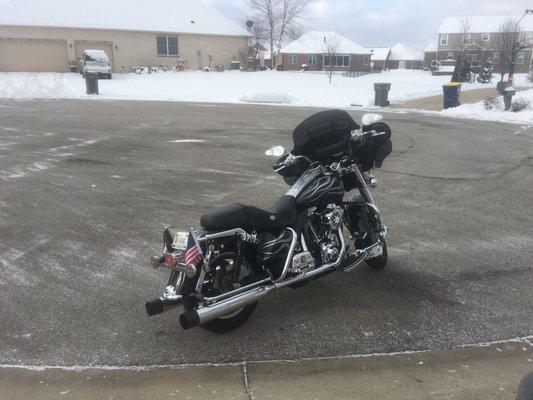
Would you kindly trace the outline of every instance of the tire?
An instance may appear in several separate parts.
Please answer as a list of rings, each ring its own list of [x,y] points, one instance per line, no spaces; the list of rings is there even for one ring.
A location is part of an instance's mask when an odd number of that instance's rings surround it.
[[[382,241],[383,247],[383,254],[380,256],[375,258],[369,259],[365,261],[367,265],[371,268],[375,270],[379,270],[383,269],[386,265],[388,260],[388,255],[387,246],[385,240]]]
[[[257,306],[258,302],[255,302],[233,313],[226,317],[220,317],[199,326],[203,329],[212,332],[222,334],[226,333],[237,328],[248,320],[254,311]]]
[[[112,74],[108,74],[107,77],[108,80],[111,80],[112,78]]]

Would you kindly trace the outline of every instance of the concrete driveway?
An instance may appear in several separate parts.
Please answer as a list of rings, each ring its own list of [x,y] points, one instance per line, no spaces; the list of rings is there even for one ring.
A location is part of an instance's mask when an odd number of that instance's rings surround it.
[[[390,266],[379,274],[364,267],[349,274],[333,274],[301,289],[280,291],[262,302],[249,322],[237,331],[221,336],[198,329],[182,332],[175,311],[151,319],[145,315],[144,301],[159,294],[168,276],[147,266],[149,257],[161,250],[161,231],[166,224],[185,229],[197,225],[199,216],[212,207],[235,201],[262,205],[273,201],[287,189],[271,168],[272,160],[262,155],[265,149],[278,143],[290,147],[293,126],[317,110],[278,107],[144,102],[48,101],[0,102],[0,107],[0,363],[38,365],[157,365],[310,358],[452,347],[463,344],[527,336],[533,332],[532,201],[532,130],[517,126],[405,114],[386,114],[393,130],[394,152],[376,174],[381,184],[374,192],[389,229]]]

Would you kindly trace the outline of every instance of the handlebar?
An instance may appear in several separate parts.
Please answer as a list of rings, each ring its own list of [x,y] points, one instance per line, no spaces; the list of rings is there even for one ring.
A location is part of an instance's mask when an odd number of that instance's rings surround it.
[[[351,132],[351,139],[352,141],[357,143],[358,142],[363,143],[368,139],[373,137],[377,137],[386,134],[386,132],[378,132],[374,130],[368,131],[365,132],[360,129]]]

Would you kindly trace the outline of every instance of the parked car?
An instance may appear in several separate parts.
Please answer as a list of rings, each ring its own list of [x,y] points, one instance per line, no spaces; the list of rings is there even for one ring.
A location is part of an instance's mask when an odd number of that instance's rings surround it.
[[[432,65],[432,75],[453,75],[454,69],[455,71],[456,61],[453,59],[444,59],[446,60],[435,61]]]
[[[80,59],[80,72],[84,77],[86,72],[93,72],[98,73],[98,78],[102,77],[108,79],[112,79],[112,69],[110,61],[105,51],[101,50],[86,50]]]

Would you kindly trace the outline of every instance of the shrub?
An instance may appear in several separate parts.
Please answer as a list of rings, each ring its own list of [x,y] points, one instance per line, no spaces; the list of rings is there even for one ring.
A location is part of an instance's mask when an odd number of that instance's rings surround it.
[[[492,110],[496,108],[497,102],[497,98],[487,98],[484,102],[484,106],[486,110]]]
[[[527,78],[528,82],[533,83],[533,71],[532,71],[528,74]]]
[[[525,111],[526,110],[530,108],[530,103],[528,100],[524,99],[518,99],[514,101],[513,101],[511,105],[511,111],[516,113],[517,112]]]

